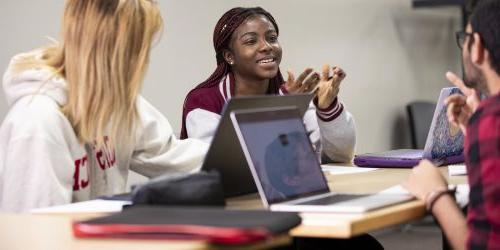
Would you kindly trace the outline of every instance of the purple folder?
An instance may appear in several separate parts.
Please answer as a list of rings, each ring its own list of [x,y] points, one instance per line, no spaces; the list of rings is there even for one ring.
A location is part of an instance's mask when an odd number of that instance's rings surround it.
[[[399,168],[410,168],[416,166],[423,159],[423,155],[424,151],[415,149],[400,149],[398,150],[394,150],[383,152],[377,153],[373,153],[358,155],[354,158],[354,164],[359,167],[376,167]],[[464,161],[464,157],[463,154],[459,154],[439,159],[429,159],[437,165],[444,165],[460,163]]]

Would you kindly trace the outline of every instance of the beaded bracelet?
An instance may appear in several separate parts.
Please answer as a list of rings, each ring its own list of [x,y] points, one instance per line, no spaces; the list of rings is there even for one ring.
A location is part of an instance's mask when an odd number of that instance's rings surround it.
[[[432,209],[434,205],[437,201],[440,198],[445,195],[451,195],[452,198],[455,199],[456,187],[457,186],[451,186],[453,187],[435,190],[428,194],[426,198],[426,210],[432,213]]]

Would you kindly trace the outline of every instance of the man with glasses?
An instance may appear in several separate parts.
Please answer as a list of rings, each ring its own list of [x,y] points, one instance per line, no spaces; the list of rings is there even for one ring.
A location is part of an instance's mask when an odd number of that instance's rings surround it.
[[[449,189],[445,179],[431,162],[424,160],[418,166],[414,168],[407,181],[402,184],[414,195],[425,202],[428,210],[436,217],[449,241],[454,249],[500,249],[500,0],[488,0],[480,2],[474,11],[465,32],[457,32],[457,42],[462,52],[462,57],[464,73],[464,81],[451,72],[446,73],[448,80],[461,89],[463,95],[457,95],[451,96],[445,100],[449,121],[462,129],[466,137],[464,150],[470,188],[469,201],[469,207],[466,220],[454,200],[453,192]],[[478,96],[485,96],[482,102]]]

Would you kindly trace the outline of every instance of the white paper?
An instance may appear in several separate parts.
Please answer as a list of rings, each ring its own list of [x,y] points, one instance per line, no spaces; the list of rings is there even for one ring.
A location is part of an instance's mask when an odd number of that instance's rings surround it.
[[[108,200],[104,200],[96,199],[98,200],[93,200],[62,205],[35,209],[31,210],[30,213],[97,213],[118,212],[122,210],[123,205],[127,205],[132,203],[130,201]]]
[[[466,175],[467,174],[467,170],[465,164],[453,164],[448,166],[448,172],[450,176]]]
[[[458,204],[462,207],[465,207],[469,202],[469,195],[470,189],[468,184],[459,184],[461,185],[457,185],[457,191],[455,195],[456,200]]]
[[[377,168],[365,168],[349,166],[338,166],[326,165],[322,165],[322,169],[323,171],[333,175],[353,174],[367,172],[373,171],[379,169]]]
[[[455,198],[457,202],[461,207],[465,207],[469,202],[469,185],[467,184],[458,184],[460,185],[456,185],[457,189],[457,191],[455,195]],[[404,188],[400,185],[396,185],[381,191],[380,194],[409,194],[409,192]],[[452,186],[451,184],[450,187]]]
[[[386,189],[379,192],[381,194],[410,194],[407,190],[400,185],[396,185]]]

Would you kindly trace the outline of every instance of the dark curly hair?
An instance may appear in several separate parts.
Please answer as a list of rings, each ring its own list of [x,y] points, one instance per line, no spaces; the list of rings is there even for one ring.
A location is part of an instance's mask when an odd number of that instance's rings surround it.
[[[473,11],[471,16],[470,21],[473,31],[479,33],[483,44],[490,54],[490,62],[493,69],[500,75],[500,0],[476,0],[478,2]]]

